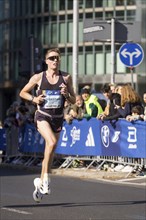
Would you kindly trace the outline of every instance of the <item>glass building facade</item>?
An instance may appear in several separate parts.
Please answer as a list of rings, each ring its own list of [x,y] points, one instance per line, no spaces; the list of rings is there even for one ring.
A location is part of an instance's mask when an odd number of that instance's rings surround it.
[[[42,43],[42,60],[45,49],[52,47],[59,47],[62,55],[61,60],[61,69],[70,73],[73,74],[72,66],[73,62],[73,4],[74,0],[0,0],[0,101],[3,109],[0,117],[0,121],[4,116],[5,111],[12,101],[17,99],[20,88],[26,80],[21,78],[19,75],[20,67],[20,61],[21,57],[20,53],[22,42],[32,36]],[[98,91],[102,83],[110,82],[111,68],[111,47],[110,42],[84,42],[83,29],[85,19],[90,19],[104,21],[114,18],[121,21],[130,22],[139,21],[141,26],[141,38],[139,42],[143,48],[144,52],[146,52],[146,28],[145,24],[146,18],[146,0],[78,0],[78,74],[77,81],[79,89],[85,84],[89,84]],[[116,82],[122,82],[130,81],[131,79],[130,69],[124,66],[119,59],[118,51],[122,44],[115,44]],[[141,77],[141,80],[144,84],[146,72],[146,57],[144,60],[138,67],[134,68],[134,82],[138,85],[139,81],[138,77]],[[30,51],[26,49],[29,58]]]

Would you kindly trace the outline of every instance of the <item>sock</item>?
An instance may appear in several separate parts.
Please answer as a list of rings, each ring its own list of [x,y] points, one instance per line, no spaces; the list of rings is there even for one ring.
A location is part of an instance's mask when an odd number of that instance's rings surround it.
[[[43,181],[44,180],[48,180],[49,178],[49,174],[48,173],[44,173]]]

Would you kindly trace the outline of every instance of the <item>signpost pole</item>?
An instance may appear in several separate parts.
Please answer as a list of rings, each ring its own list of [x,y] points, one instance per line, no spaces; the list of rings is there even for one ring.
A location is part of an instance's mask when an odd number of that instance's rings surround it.
[[[78,0],[74,0],[73,3],[73,66],[71,67],[73,67],[72,71],[74,72],[72,72],[73,76],[73,86],[76,93],[78,93],[77,77],[78,75]]]
[[[111,21],[111,83],[114,84],[115,82],[115,18],[112,18]]]
[[[131,82],[133,89],[134,87],[133,72],[134,68],[135,67],[130,67],[131,77]]]

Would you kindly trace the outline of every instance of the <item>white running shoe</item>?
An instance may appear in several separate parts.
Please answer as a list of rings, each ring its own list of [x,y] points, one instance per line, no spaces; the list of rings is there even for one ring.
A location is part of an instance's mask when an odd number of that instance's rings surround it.
[[[35,178],[34,181],[35,191],[33,193],[33,197],[34,201],[40,203],[41,199],[42,201],[43,196],[41,192],[40,193],[41,179],[39,178]]]
[[[44,180],[43,181],[40,187],[40,192],[43,194],[50,194],[51,193],[50,186],[50,178],[48,178]]]

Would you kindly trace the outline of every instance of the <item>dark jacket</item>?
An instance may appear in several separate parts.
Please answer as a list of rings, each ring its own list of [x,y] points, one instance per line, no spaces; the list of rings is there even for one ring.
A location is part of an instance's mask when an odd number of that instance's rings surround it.
[[[109,111],[109,115],[108,115],[103,119],[106,120],[115,120],[119,118],[122,118],[122,116],[118,110],[116,109],[115,105],[116,105],[120,106],[121,104],[121,98],[120,94],[116,93],[112,93],[110,99]]]

